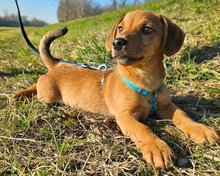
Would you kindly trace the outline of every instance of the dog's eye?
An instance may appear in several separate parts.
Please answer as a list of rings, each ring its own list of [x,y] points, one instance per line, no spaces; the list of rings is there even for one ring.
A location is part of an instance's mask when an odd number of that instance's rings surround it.
[[[121,26],[118,27],[119,32],[120,34],[123,30],[123,27]]]
[[[153,29],[149,27],[144,27],[143,30],[144,34],[147,34],[145,35],[152,33],[153,31]]]

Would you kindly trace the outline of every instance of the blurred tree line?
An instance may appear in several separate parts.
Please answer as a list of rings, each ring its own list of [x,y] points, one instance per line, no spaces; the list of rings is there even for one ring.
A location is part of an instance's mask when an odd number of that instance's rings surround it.
[[[63,22],[75,19],[92,16],[102,14],[100,13],[109,12],[118,9],[133,5],[139,5],[141,2],[141,0],[111,0],[111,4],[108,4],[102,7],[100,5],[93,3],[93,0],[59,0],[59,4],[57,12],[58,21],[61,22]],[[144,2],[150,1],[148,0],[144,0]]]
[[[105,12],[109,12],[114,10],[123,8],[128,6],[137,5],[141,4],[141,1],[144,2],[150,1],[151,0],[111,0],[111,4],[107,4],[103,7],[98,4],[96,4],[91,0],[58,0],[59,2],[57,13],[57,17],[59,22],[63,22],[67,21],[81,18],[86,17],[98,15]],[[4,11],[4,15],[2,18],[0,15],[0,26],[10,26],[17,27],[19,26],[18,21],[18,17],[14,13],[10,14],[9,14],[7,10]],[[44,26],[49,24],[44,21],[40,20],[34,18],[32,20],[28,20],[27,16],[21,16],[24,25],[27,26]]]
[[[0,15],[0,26],[8,26],[17,27],[19,26],[18,21],[18,16],[13,13],[12,14],[8,14],[8,12],[6,9],[4,12],[4,17],[1,17]],[[21,16],[23,24],[26,26],[44,26],[48,24],[48,23],[44,22],[46,21],[39,20],[35,18],[31,19],[33,20],[28,20],[27,16]]]

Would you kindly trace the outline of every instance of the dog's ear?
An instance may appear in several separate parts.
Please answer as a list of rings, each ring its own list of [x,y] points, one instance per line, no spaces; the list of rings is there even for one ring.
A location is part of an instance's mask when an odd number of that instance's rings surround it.
[[[182,31],[180,27],[173,23],[167,18],[161,15],[161,18],[164,25],[164,40],[163,45],[164,49],[164,53],[166,56],[170,56],[173,55],[179,51],[183,44],[183,43],[185,36],[184,32]]]
[[[118,24],[121,22],[126,14],[124,14],[124,15],[120,17],[119,21],[113,26],[108,35],[106,43],[106,47],[107,51],[110,51],[112,49],[112,45],[114,40],[116,37]]]

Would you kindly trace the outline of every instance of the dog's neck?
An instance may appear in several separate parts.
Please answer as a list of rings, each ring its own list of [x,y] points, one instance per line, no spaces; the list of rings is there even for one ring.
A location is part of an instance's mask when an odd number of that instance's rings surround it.
[[[143,88],[151,92],[158,88],[163,82],[163,81],[165,77],[165,69],[163,65],[162,59],[158,60],[159,59],[153,59],[149,60],[149,65],[148,63],[136,65],[134,66],[123,66],[119,64],[117,64],[117,68],[120,74],[137,86],[141,88]]]

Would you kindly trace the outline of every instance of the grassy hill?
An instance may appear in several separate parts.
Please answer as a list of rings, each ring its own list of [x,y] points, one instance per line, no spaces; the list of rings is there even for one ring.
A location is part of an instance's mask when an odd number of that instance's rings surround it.
[[[16,104],[10,98],[15,92],[28,87],[37,81],[38,76],[48,71],[41,59],[33,53],[26,45],[20,33],[20,28],[0,27],[0,175],[120,175],[153,175],[157,173],[143,159],[140,152],[130,140],[122,135],[116,124],[114,119],[107,118],[99,114],[93,114],[86,112],[80,112],[63,105],[57,106],[50,106],[40,102],[35,98]],[[121,15],[129,11],[143,9],[164,14],[185,31],[186,37],[183,48],[177,54],[164,60],[164,64],[167,70],[166,83],[172,93],[174,102],[196,121],[212,126],[220,132],[220,41],[220,2],[216,0],[161,0],[126,8],[103,14],[99,16],[61,23],[38,28],[30,27],[25,28],[30,39],[37,47],[43,35],[50,30],[67,26],[69,31],[66,35],[53,43],[51,49],[53,56],[71,61],[78,61],[96,65],[104,62],[112,66],[116,65],[110,53],[105,50],[105,42],[108,32],[117,21]],[[177,161],[182,158],[188,161],[186,165],[181,168],[176,165],[168,171],[161,170],[160,174],[175,175],[220,175],[220,146],[214,147],[198,145],[173,126],[170,122],[158,120],[152,115],[145,123],[162,139],[167,142],[177,155]]]

